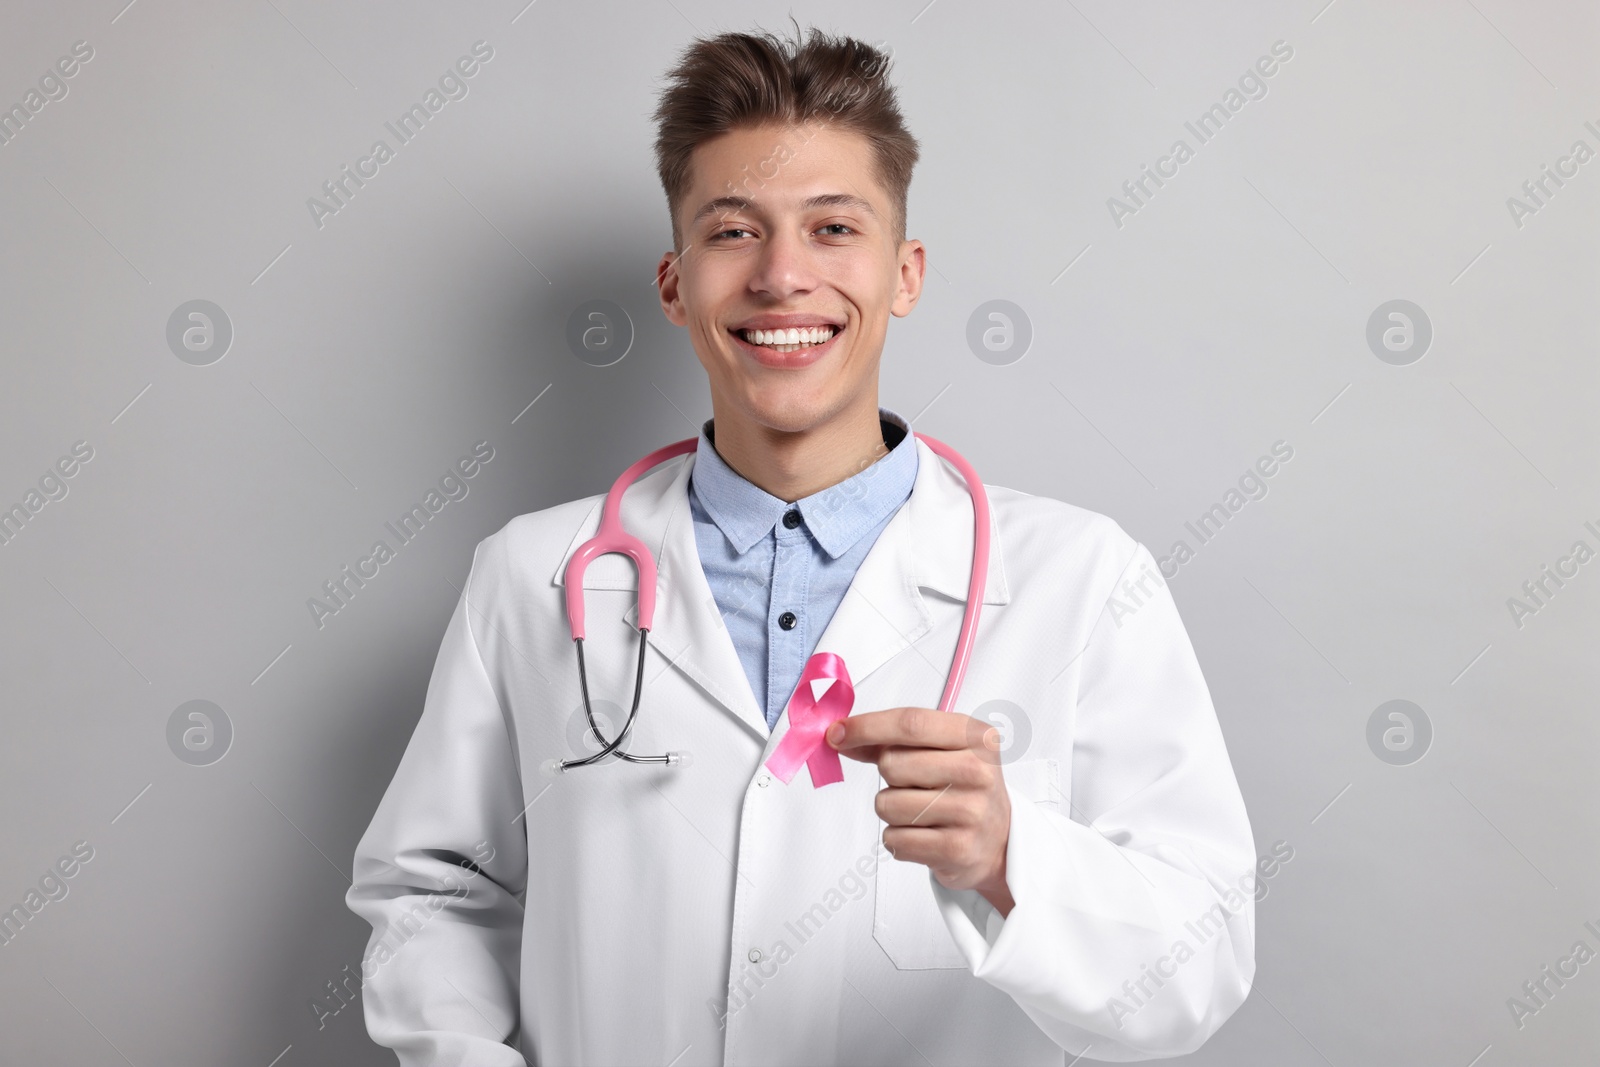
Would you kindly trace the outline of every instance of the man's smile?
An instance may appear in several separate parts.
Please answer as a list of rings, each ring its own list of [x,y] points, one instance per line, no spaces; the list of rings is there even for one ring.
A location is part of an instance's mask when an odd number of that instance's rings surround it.
[[[753,325],[732,328],[728,331],[741,351],[764,366],[779,368],[796,368],[810,366],[830,352],[845,329],[845,325],[814,318],[773,317],[770,323],[760,318],[750,320]],[[795,325],[786,324],[791,318]]]

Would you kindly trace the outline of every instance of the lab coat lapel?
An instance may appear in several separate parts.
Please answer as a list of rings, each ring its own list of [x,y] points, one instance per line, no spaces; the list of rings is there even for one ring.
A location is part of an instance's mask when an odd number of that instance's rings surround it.
[[[886,526],[860,566],[844,598],[817,645],[816,651],[837,653],[844,661],[856,686],[894,657],[907,651],[934,628],[948,630],[952,647],[967,596],[974,538],[971,502],[962,479],[918,440],[918,471],[910,498]],[[999,535],[991,516],[991,549],[984,603],[999,606],[1009,601]],[[928,670],[941,676],[935,691],[940,693],[949,663],[930,650]],[[931,599],[921,595],[924,588],[939,594]]]
[[[624,496],[621,517],[624,528],[645,543],[655,557],[658,569],[656,611],[648,641],[656,660],[645,667],[645,686],[668,665],[682,673],[765,742],[770,734],[700,565],[687,493],[694,460],[693,454],[642,478]],[[585,588],[638,588],[632,565],[620,556],[604,556],[590,565]],[[597,504],[574,538],[554,576],[553,584],[563,585],[567,561],[597,527],[600,508]],[[637,625],[636,604],[624,616],[630,625]]]
[[[646,542],[658,545],[659,591],[656,607],[656,628],[650,635],[651,643],[664,658],[745,724],[760,740],[766,741],[770,733],[701,566],[688,499],[688,483],[694,460],[690,456],[657,510],[662,529],[659,539]]]

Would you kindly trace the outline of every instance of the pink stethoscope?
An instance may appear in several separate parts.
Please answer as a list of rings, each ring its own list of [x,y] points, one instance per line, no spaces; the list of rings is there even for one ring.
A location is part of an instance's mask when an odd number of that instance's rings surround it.
[[[629,734],[640,704],[648,633],[652,626],[657,584],[657,565],[647,546],[621,528],[620,511],[624,491],[650,469],[669,459],[695,451],[699,438],[690,438],[660,448],[627,467],[606,495],[598,532],[576,550],[565,571],[565,604],[578,661],[580,686],[588,725],[603,749],[579,760],[546,761],[547,770],[559,772],[595,763],[614,752],[627,762],[681,765],[688,762],[684,753],[672,752],[657,756],[637,756],[618,750]],[[582,580],[588,564],[597,557],[613,553],[625,555],[633,560],[638,576],[638,662],[632,704],[623,728],[615,739],[607,742],[592,710],[584,660],[585,616]],[[990,513],[983,485],[971,465],[955,449],[918,432],[914,435],[962,474],[973,502],[975,542],[966,604],[951,666],[938,709],[952,711],[968,666],[986,585],[990,544]]]

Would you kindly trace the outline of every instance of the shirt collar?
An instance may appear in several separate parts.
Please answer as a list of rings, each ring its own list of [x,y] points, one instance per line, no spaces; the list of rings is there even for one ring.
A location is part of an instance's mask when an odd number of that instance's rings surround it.
[[[918,457],[914,437],[906,420],[890,410],[879,408],[880,421],[905,432],[895,446],[863,470],[837,484],[791,504],[769,494],[737,473],[720,457],[712,443],[713,423],[707,420],[699,437],[690,491],[699,507],[709,516],[739,555],[747,552],[753,544],[771,532],[791,506],[799,511],[809,533],[832,559],[840,557],[904,503],[909,496],[917,475]]]

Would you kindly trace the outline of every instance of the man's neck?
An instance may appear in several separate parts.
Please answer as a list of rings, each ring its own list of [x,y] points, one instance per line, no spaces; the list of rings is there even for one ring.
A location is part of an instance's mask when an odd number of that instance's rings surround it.
[[[887,452],[876,404],[852,406],[824,424],[802,432],[783,432],[740,418],[713,398],[714,444],[719,455],[737,473],[766,492],[786,502],[797,501],[840,483],[870,466]]]

